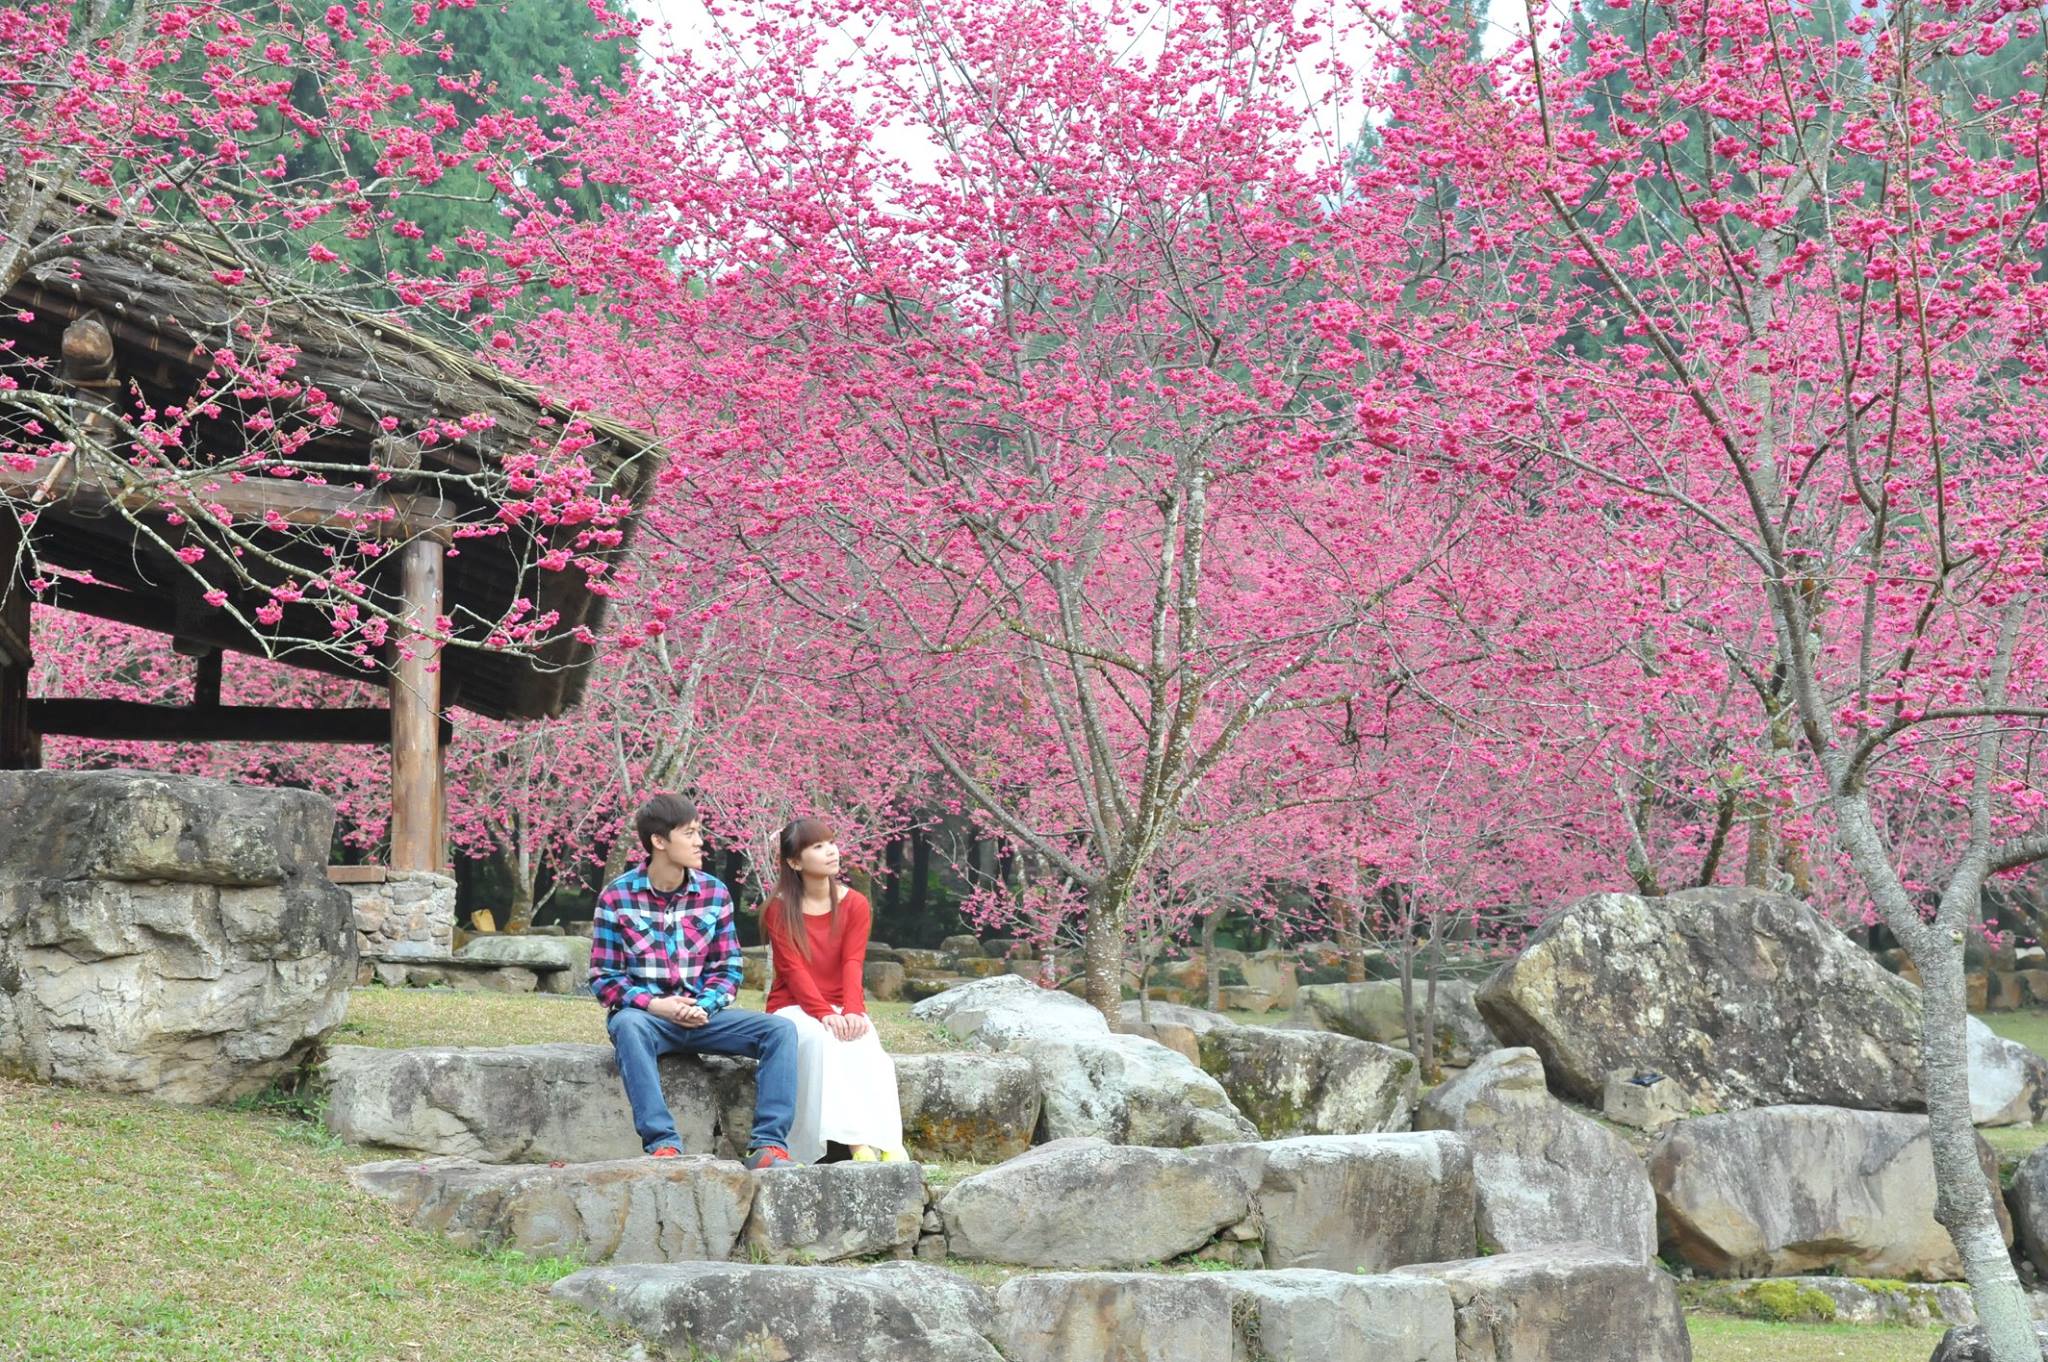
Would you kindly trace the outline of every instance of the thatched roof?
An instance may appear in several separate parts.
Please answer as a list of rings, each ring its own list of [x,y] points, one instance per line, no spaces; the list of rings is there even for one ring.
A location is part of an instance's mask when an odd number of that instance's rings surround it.
[[[259,280],[224,285],[215,275],[237,264],[224,251],[185,235],[112,249],[91,244],[34,268],[3,295],[0,337],[27,355],[57,356],[63,330],[76,319],[97,315],[114,337],[116,375],[156,403],[182,402],[208,370],[208,349],[229,343],[236,325],[254,316],[298,351],[293,377],[325,393],[343,417],[298,456],[303,460],[364,467],[363,496],[386,496],[367,466],[393,466],[392,447],[379,444],[381,417],[396,417],[403,431],[475,415],[489,417],[489,425],[411,452],[421,470],[473,474],[495,468],[509,455],[553,440],[567,421],[582,421],[597,441],[581,454],[612,492],[641,507],[651,488],[659,457],[642,433],[558,406],[533,387],[462,351],[391,322],[295,294],[267,302]],[[36,529],[37,550],[58,567],[91,573],[103,587],[59,588],[59,604],[179,634],[199,643],[261,654],[268,650],[215,612],[193,608],[190,576],[151,556],[124,518],[82,497],[44,509]],[[446,567],[447,613],[495,621],[517,596],[533,597],[538,612],[559,611],[563,626],[601,627],[606,604],[577,571],[534,573],[531,540],[456,537]],[[541,717],[559,713],[579,697],[591,656],[591,647],[564,639],[537,659],[456,647],[444,655],[443,693],[446,703],[492,717]],[[491,524],[498,510],[469,488],[448,487],[427,476],[416,486],[438,522]],[[202,435],[202,446],[239,452],[247,411],[226,410]],[[44,239],[106,221],[75,199],[59,205],[66,217],[45,219]],[[352,674],[346,660],[308,649],[276,660],[317,670]],[[279,625],[281,635],[322,636],[309,606]],[[624,544],[587,551],[610,562],[622,555]],[[580,526],[557,532],[562,547],[572,547]],[[348,477],[329,473],[327,480],[348,494]],[[280,495],[304,484],[279,481]]]

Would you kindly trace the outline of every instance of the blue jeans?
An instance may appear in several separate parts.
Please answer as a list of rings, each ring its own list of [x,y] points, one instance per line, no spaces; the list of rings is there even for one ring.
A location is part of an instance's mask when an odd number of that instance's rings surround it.
[[[683,1145],[659,1084],[658,1060],[662,1055],[681,1052],[757,1058],[755,1120],[748,1147],[785,1146],[794,1112],[797,1078],[795,1027],[786,1019],[730,1008],[718,1012],[702,1027],[684,1028],[629,1005],[610,1015],[607,1025],[639,1138],[648,1152],[663,1145]]]

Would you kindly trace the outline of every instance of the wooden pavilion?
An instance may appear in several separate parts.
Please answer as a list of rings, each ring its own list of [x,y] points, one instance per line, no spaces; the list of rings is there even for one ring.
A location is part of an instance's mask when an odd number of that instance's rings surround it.
[[[160,237],[118,249],[72,249],[27,272],[0,300],[0,358],[41,360],[31,382],[51,394],[108,403],[110,391],[139,397],[160,411],[191,400],[208,371],[210,346],[228,344],[252,318],[298,351],[291,375],[340,410],[298,457],[326,469],[323,482],[263,476],[205,481],[203,502],[256,541],[249,557],[318,565],[325,545],[368,536],[388,542],[361,575],[381,599],[401,601],[407,625],[452,618],[457,637],[478,637],[519,598],[560,619],[550,644],[527,653],[475,647],[393,649],[364,660],[300,643],[330,631],[312,603],[285,604],[285,617],[267,629],[249,629],[203,600],[208,584],[254,609],[269,593],[234,580],[203,582],[172,556],[193,483],[126,477],[117,459],[0,459],[0,769],[40,765],[40,736],[58,734],[111,740],[387,743],[392,747],[392,870],[440,870],[446,865],[444,754],[450,709],[501,719],[551,718],[579,699],[594,650],[563,632],[582,624],[596,634],[606,605],[580,570],[538,572],[535,551],[557,546],[610,563],[624,551],[625,538],[595,548],[577,543],[581,527],[505,532],[490,477],[509,455],[554,442],[568,428],[592,442],[579,453],[611,495],[643,506],[658,459],[642,435],[557,407],[535,390],[463,352],[376,318],[295,296],[283,302],[222,281],[233,262],[192,239]],[[186,706],[30,696],[30,600],[162,633],[179,653],[197,658],[195,692]],[[318,710],[221,705],[220,658],[227,650],[387,687],[389,707]],[[240,456],[251,409],[226,406],[197,428],[207,465]],[[33,549],[46,577],[37,596],[19,571],[23,511],[33,511]],[[383,418],[410,432],[474,416],[457,439],[393,440]],[[46,229],[71,231],[90,210],[68,200],[65,220]],[[0,437],[22,425],[0,408]],[[269,421],[286,415],[272,402],[261,404]]]

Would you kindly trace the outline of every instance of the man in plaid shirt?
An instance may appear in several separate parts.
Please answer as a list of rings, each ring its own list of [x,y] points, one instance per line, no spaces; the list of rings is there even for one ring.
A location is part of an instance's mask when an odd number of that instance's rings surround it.
[[[614,880],[600,896],[595,913],[589,982],[593,993],[608,1010],[607,1026],[642,1147],[654,1157],[678,1157],[684,1149],[660,1086],[657,1060],[666,1053],[685,1052],[751,1056],[758,1060],[755,1119],[746,1162],[750,1170],[794,1165],[785,1147],[796,1097],[796,1031],[789,1020],[730,1007],[742,980],[742,960],[727,886],[702,871],[702,827],[693,804],[665,793],[652,798],[635,816],[635,830],[648,857],[644,865]]]

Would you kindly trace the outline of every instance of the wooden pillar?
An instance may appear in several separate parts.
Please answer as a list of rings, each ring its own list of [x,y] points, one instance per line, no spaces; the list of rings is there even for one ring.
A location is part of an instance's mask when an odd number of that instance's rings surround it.
[[[0,509],[0,769],[34,769],[40,765],[40,743],[28,720],[28,679],[31,654],[29,593],[19,571],[20,536],[12,513]]]
[[[430,537],[412,539],[400,549],[405,631],[391,670],[392,776],[391,868],[403,871],[441,871],[445,847],[442,759],[439,726],[440,692],[439,647],[424,640],[443,608],[444,546]]]

